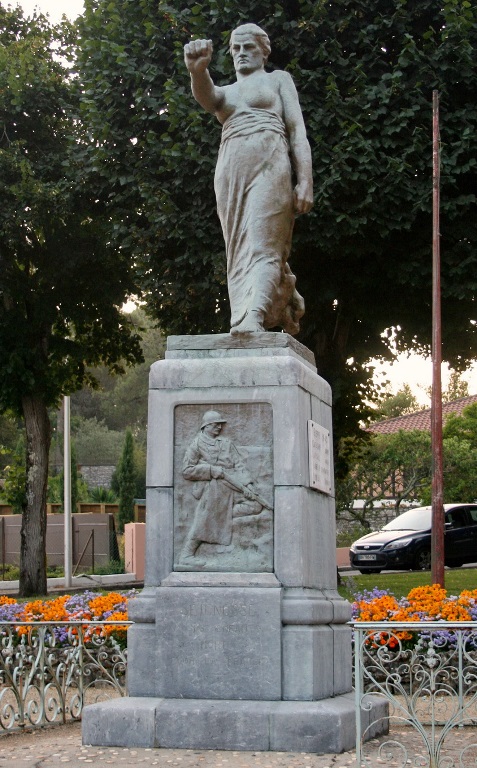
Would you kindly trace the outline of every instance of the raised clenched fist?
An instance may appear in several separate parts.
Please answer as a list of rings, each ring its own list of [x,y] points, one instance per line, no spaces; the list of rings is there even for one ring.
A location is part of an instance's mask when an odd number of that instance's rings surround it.
[[[188,70],[192,73],[198,73],[206,70],[212,58],[213,46],[211,40],[193,40],[184,46],[184,59]]]

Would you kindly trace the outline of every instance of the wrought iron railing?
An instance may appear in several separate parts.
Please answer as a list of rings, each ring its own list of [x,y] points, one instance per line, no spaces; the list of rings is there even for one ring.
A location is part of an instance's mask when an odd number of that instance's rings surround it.
[[[17,730],[80,719],[84,704],[108,698],[126,695],[126,673],[127,651],[123,648],[125,632],[131,622],[119,621],[88,622],[84,621],[44,622],[17,622],[0,622],[0,732]]]
[[[465,727],[477,725],[477,622],[357,622],[353,622],[357,732],[356,766],[375,766],[370,759],[376,760],[376,747],[366,741],[375,731],[377,722],[370,722],[370,695],[382,697],[389,705],[388,723],[390,728],[389,737],[380,743],[378,757],[380,765],[402,768],[412,765],[430,768],[467,768],[477,764],[477,736],[474,730]]]

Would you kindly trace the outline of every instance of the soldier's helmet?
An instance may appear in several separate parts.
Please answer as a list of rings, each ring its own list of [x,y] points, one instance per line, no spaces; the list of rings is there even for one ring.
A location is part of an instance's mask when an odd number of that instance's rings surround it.
[[[210,424],[215,423],[226,423],[226,418],[225,420],[219,412],[214,410],[210,410],[205,412],[202,418],[201,429]]]

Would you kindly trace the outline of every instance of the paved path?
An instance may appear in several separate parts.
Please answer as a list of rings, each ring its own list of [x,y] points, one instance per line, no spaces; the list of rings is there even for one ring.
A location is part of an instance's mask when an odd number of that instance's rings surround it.
[[[185,768],[356,768],[356,759],[354,751],[336,755],[319,755],[306,753],[250,752],[235,752],[206,750],[138,749],[113,748],[81,746],[81,723],[75,723],[36,731],[0,736],[0,768],[56,768],[64,764],[71,768],[85,768],[91,764],[99,768],[127,768],[131,766],[170,768],[177,766]],[[399,768],[428,765],[417,757],[423,754],[416,732],[408,727],[393,731],[392,736],[407,748],[405,757],[400,749],[380,751],[379,747],[386,739],[375,739],[366,746],[366,768]],[[466,728],[460,731],[456,729],[447,739],[441,755],[442,765],[446,768],[470,768],[477,765],[477,728]]]
[[[70,768],[85,768],[89,765],[119,768],[139,765],[143,768],[150,766],[192,768],[348,768],[355,763],[355,753],[344,753],[338,756],[334,755],[321,756],[303,753],[251,752],[237,752],[201,750],[153,749],[133,749],[81,746],[81,724],[75,723],[39,731],[20,734],[10,734],[0,737],[0,768],[51,768],[66,764]]]

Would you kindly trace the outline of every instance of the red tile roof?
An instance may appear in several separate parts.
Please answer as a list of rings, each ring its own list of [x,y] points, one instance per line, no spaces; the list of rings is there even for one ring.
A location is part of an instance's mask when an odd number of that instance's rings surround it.
[[[367,428],[369,432],[384,434],[396,433],[400,430],[410,431],[415,429],[429,431],[431,430],[431,408],[421,411],[385,420],[372,424]],[[464,397],[442,405],[443,422],[450,413],[461,415],[464,408],[472,404],[477,403],[477,395]]]

